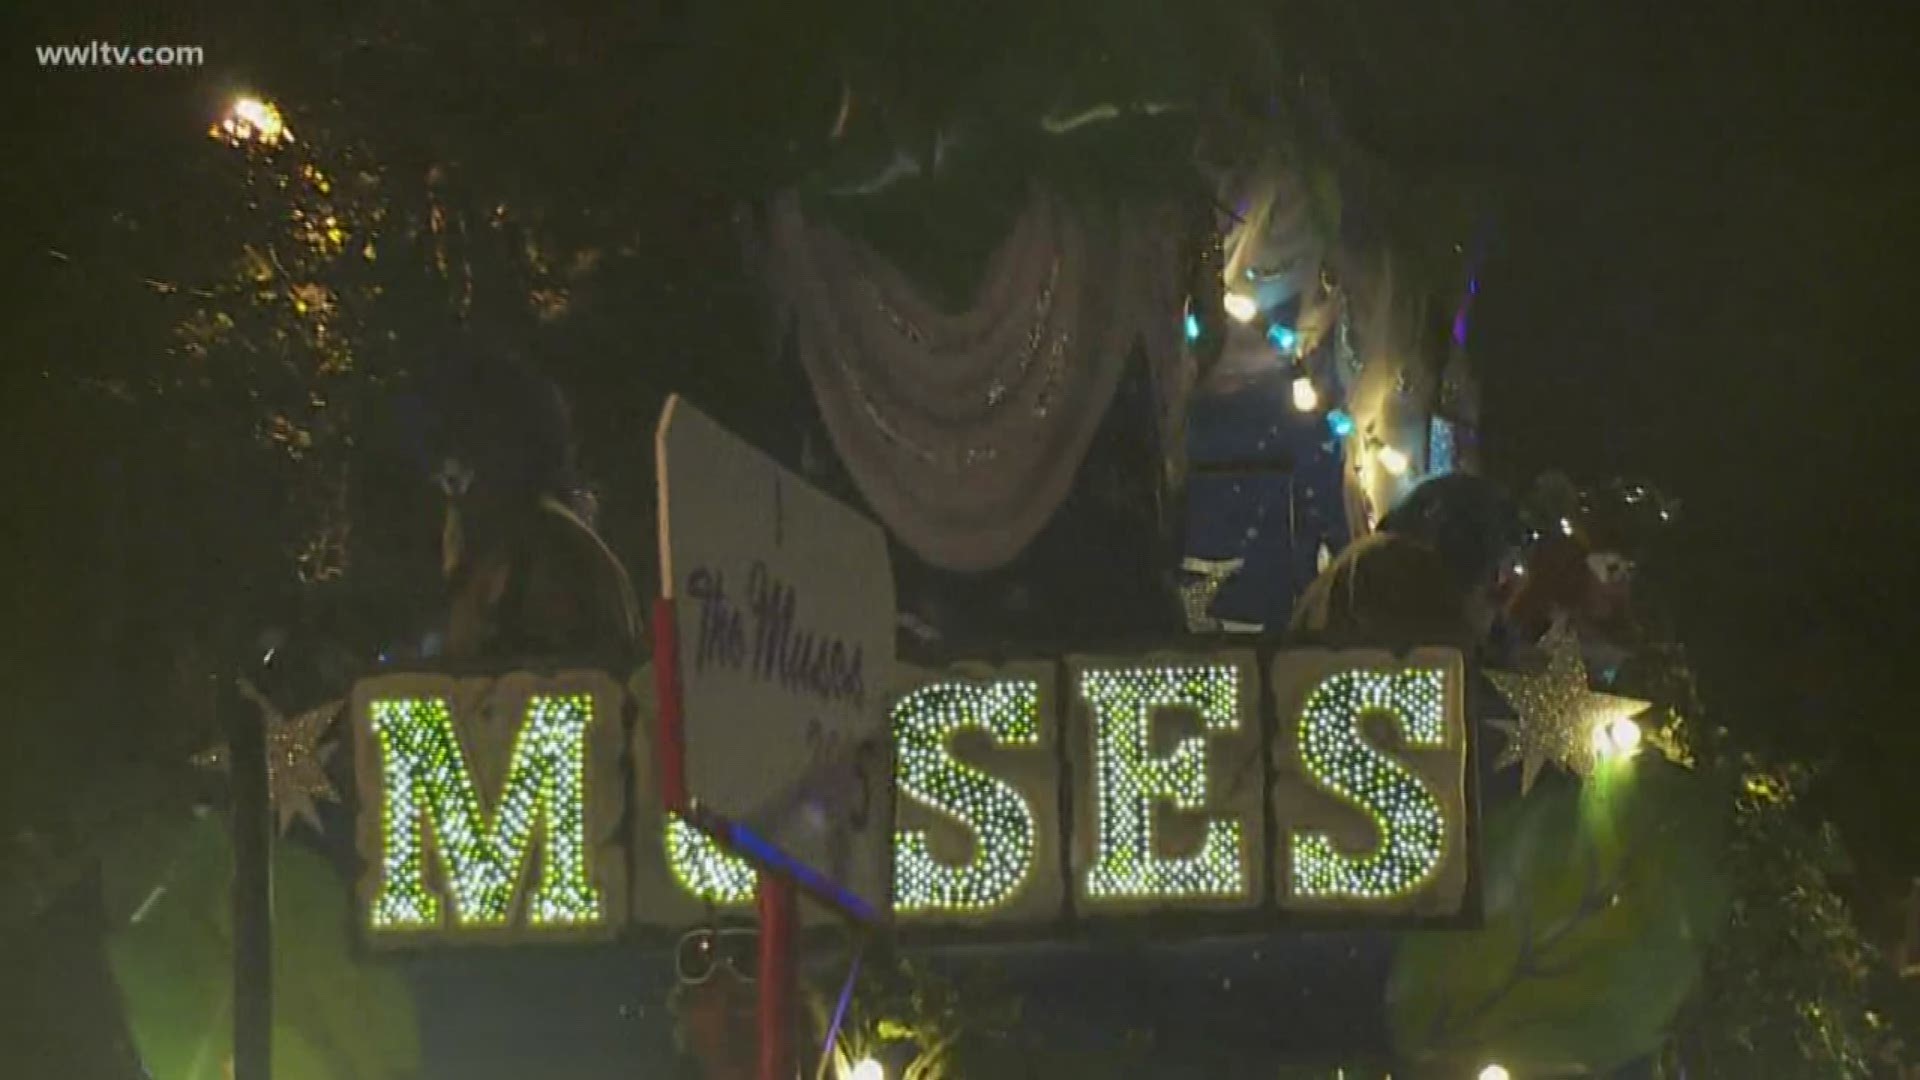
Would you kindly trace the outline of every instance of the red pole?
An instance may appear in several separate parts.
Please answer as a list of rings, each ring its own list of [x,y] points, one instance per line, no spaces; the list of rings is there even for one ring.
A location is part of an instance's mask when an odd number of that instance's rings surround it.
[[[758,875],[757,888],[760,920],[758,1002],[759,1044],[759,1080],[795,1080],[796,1070],[793,1040],[796,990],[795,947],[796,900],[794,884],[786,877],[764,872]]]

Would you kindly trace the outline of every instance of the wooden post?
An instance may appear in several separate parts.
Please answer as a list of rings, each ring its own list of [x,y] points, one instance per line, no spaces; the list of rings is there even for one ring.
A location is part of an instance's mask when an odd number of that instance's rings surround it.
[[[232,898],[233,950],[233,1080],[271,1080],[272,983],[272,822],[263,711],[238,692],[238,685],[228,685],[220,696],[229,748],[233,866]]]
[[[796,888],[791,880],[777,874],[764,872],[758,875],[758,909],[760,918],[758,1004],[759,1044],[759,1080],[795,1080],[794,1030],[796,989]]]

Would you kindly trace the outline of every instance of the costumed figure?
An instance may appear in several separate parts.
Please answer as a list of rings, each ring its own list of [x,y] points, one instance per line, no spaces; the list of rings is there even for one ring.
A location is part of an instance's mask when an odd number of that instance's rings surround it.
[[[1514,504],[1491,482],[1468,474],[1451,474],[1422,483],[1382,521],[1378,531],[1349,545],[1308,588],[1296,605],[1288,634],[1294,641],[1335,647],[1378,646],[1400,649],[1444,644],[1471,653],[1488,640],[1499,609],[1498,599],[1522,535]]]
[[[604,658],[626,664],[639,655],[640,625],[637,602],[625,568],[592,528],[589,505],[577,495],[566,405],[554,386],[508,358],[477,349],[451,372],[445,399],[449,445],[436,476],[447,497],[441,563],[449,591],[442,655],[448,659],[550,657]]]

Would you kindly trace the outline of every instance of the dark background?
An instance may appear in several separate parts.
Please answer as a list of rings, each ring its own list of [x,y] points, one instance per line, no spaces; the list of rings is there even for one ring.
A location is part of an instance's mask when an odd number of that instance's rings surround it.
[[[1591,480],[1621,473],[1649,477],[1685,503],[1660,584],[1675,605],[1713,720],[1770,738],[1791,754],[1837,760],[1821,797],[1830,801],[1880,895],[1893,875],[1920,870],[1908,769],[1920,744],[1908,706],[1906,644],[1914,639],[1916,508],[1907,486],[1916,410],[1911,318],[1916,231],[1913,135],[1915,28],[1890,5],[1733,4],[1413,5],[1343,4],[1354,55],[1338,72],[1349,117],[1403,168],[1431,167],[1484,179],[1500,210],[1471,344],[1485,382],[1487,459],[1514,482],[1553,466]]]

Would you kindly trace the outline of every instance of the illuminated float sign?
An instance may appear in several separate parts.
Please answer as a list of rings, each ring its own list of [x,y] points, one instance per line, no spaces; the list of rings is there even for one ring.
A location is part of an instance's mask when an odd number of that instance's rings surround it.
[[[1195,926],[1269,928],[1295,917],[1470,919],[1468,746],[1459,653],[1247,649],[1087,655],[912,671],[895,662],[893,585],[884,533],[674,397],[657,431],[663,593],[654,678],[561,665],[466,677],[426,672],[382,675],[356,687],[353,709],[363,924],[375,944],[609,936],[633,927],[679,931],[716,909],[752,904],[757,862],[791,875],[842,913],[867,922],[888,911],[904,930],[1054,934],[1145,914],[1195,916]]]
[[[1053,935],[1154,913],[1159,930],[1190,914],[1197,929],[1272,929],[1326,915],[1344,921],[1469,921],[1473,858],[1460,655],[1436,648],[1397,656],[1375,651],[1242,650],[1103,656],[918,671],[888,696],[894,747],[893,915],[903,932],[936,936]],[[427,673],[380,676],[357,688],[353,715],[364,875],[360,891],[363,924],[376,944],[563,939],[649,929],[678,932],[708,909],[751,903],[754,876],[742,860],[657,809],[650,694],[627,696],[649,682],[563,668],[467,679]]]

